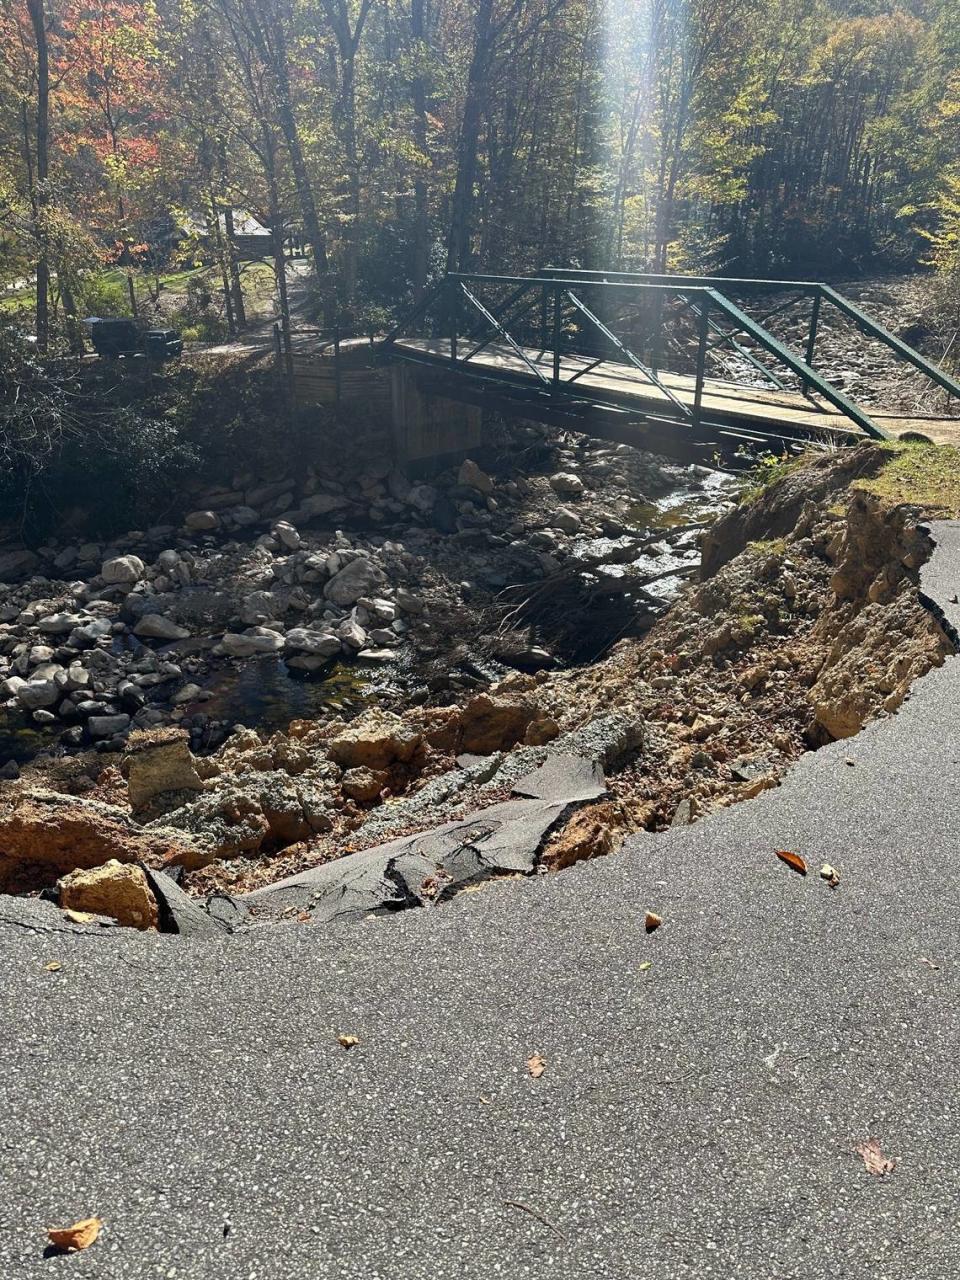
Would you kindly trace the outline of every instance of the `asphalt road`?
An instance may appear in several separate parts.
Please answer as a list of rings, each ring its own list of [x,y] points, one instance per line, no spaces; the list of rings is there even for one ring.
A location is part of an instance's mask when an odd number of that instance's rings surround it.
[[[337,1280],[552,1277],[936,1280],[960,1275],[960,862],[960,660],[925,678],[896,717],[805,758],[779,789],[691,827],[639,839],[622,855],[547,878],[493,884],[443,906],[350,926],[273,928],[211,943],[64,927],[56,914],[0,900],[0,1275]],[[942,525],[923,589],[960,625],[960,526]],[[44,1259],[45,1227],[92,1215],[106,1221],[101,1239],[84,1254]],[[871,1137],[898,1163],[887,1177],[872,1177],[853,1147]],[[814,869],[803,879],[775,858],[777,848],[800,852]],[[832,891],[815,873],[823,860],[840,869],[841,886]],[[548,1062],[539,1080],[524,1065],[536,1052]],[[645,909],[662,914],[664,926],[647,936]],[[359,1036],[356,1048],[340,1048],[338,1032]]]

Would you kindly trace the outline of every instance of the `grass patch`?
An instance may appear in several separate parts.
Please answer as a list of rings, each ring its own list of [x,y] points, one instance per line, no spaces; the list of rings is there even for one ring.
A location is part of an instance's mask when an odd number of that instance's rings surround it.
[[[877,473],[871,477],[859,480],[852,487],[875,495],[890,505],[914,505],[941,516],[960,519],[960,448],[950,445],[889,442],[877,446],[888,456]]]
[[[782,559],[787,553],[787,544],[786,539],[781,537],[769,540],[759,540],[748,543],[749,549],[759,556],[774,556]]]

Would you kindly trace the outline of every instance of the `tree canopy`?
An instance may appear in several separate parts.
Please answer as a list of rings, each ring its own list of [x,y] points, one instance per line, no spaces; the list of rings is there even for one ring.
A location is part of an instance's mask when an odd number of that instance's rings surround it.
[[[960,0],[603,0],[0,0],[0,254],[5,281],[36,279],[38,340],[44,345],[52,321],[68,339],[94,269],[112,265],[126,278],[129,308],[137,310],[136,280],[200,251],[217,266],[231,328],[244,324],[235,219],[250,216],[266,230],[279,280],[285,236],[295,230],[309,248],[317,313],[371,325],[417,296],[443,268],[534,269],[543,263],[767,274],[828,272],[878,260],[905,264],[931,258],[956,269],[960,253]]]

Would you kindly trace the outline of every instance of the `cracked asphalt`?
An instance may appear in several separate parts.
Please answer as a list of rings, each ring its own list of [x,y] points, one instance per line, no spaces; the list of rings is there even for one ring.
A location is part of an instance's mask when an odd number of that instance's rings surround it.
[[[272,928],[212,942],[61,926],[54,910],[0,899],[0,1275],[323,1280],[550,1277],[945,1280],[960,1273],[960,929],[960,659],[923,679],[898,715],[804,758],[780,788],[690,827],[636,839],[623,854],[550,877],[495,883],[443,905],[346,926]],[[923,574],[923,592],[960,626],[960,524],[934,525],[939,548]],[[99,1241],[84,1254],[44,1259],[45,1228],[92,1215],[107,1223]],[[898,1164],[886,1178],[871,1177],[853,1147],[872,1136]],[[774,857],[779,848],[802,853],[813,870],[803,879]],[[815,873],[824,860],[841,872],[834,892]],[[524,1062],[536,1052],[548,1061],[541,1079],[531,1079]],[[644,933],[646,908],[664,916],[658,932]],[[338,1033],[359,1036],[355,1049],[340,1048]]]

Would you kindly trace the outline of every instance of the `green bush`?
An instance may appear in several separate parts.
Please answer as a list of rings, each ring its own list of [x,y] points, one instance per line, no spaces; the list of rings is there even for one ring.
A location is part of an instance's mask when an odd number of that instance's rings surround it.
[[[121,282],[103,275],[88,275],[81,280],[77,301],[80,316],[102,317],[107,318],[129,315],[129,300],[126,288]]]

